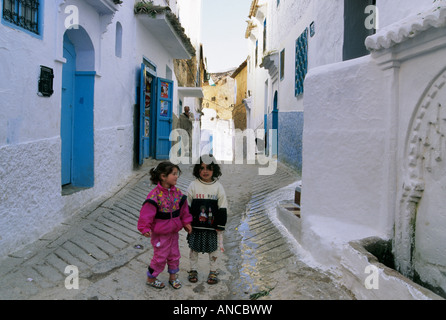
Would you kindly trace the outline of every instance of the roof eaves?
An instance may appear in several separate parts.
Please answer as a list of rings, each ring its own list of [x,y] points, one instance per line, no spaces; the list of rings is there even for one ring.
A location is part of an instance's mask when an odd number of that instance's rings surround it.
[[[134,10],[134,14],[145,14],[150,15],[153,19],[159,14],[165,14],[167,19],[187,50],[191,56],[196,56],[196,50],[192,44],[190,38],[186,35],[185,31],[176,15],[174,14],[168,6],[156,6],[151,2],[143,1],[135,3]]]

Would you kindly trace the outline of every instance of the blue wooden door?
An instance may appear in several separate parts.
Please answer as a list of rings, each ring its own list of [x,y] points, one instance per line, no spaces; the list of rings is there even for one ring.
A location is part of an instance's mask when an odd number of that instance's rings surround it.
[[[168,159],[171,146],[171,142],[169,138],[172,128],[173,87],[173,81],[161,78],[157,78],[156,93],[157,91],[156,110],[156,134],[151,141],[155,143],[155,159]]]
[[[74,46],[70,41],[66,35],[64,37],[63,50],[66,61],[63,67],[62,74],[62,85],[61,120],[61,173],[62,185],[70,184],[72,181],[72,164],[73,142],[73,123],[74,101],[74,92],[76,60],[76,55]]]
[[[155,77],[143,63],[141,67],[140,79],[139,96],[139,150],[138,154],[139,164],[143,164],[144,158],[154,157],[154,149],[151,143],[151,138],[155,133],[155,124],[152,115],[152,111],[154,103],[154,99],[153,98],[155,90],[154,88],[155,84]]]
[[[72,185],[78,187],[94,187],[94,86],[96,73],[93,71],[77,71],[75,74],[74,112],[73,131],[72,180]]]

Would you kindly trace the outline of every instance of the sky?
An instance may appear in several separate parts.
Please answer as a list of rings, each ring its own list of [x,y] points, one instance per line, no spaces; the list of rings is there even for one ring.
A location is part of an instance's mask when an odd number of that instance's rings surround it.
[[[247,40],[245,36],[249,11],[252,0],[202,0],[202,32],[201,37],[204,50],[204,54],[207,61],[207,68],[209,73],[224,71],[238,67],[246,58],[248,54],[247,49]]]

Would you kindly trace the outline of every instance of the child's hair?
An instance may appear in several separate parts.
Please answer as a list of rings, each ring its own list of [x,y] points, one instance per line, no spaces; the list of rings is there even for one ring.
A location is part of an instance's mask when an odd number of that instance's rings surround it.
[[[180,170],[179,166],[174,164],[169,161],[165,161],[158,164],[157,167],[151,169],[150,172],[151,177],[150,179],[153,184],[157,184],[162,181],[161,180],[161,175],[163,174],[166,176],[173,172],[173,169],[176,168],[178,169],[178,173],[181,174],[181,170]]]
[[[220,167],[217,163],[216,159],[214,158],[212,154],[211,154],[200,157],[200,163],[195,164],[193,171],[193,175],[197,178],[200,178],[200,172],[201,164],[204,163],[210,168],[213,172],[212,178],[217,179],[222,175],[222,173]]]

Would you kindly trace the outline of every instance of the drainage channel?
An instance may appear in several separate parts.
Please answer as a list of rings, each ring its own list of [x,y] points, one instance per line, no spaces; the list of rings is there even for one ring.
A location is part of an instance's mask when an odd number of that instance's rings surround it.
[[[276,286],[277,282],[272,275],[278,270],[284,269],[285,265],[295,264],[295,257],[287,242],[273,223],[269,217],[270,210],[275,210],[276,201],[269,201],[271,195],[281,187],[292,182],[295,177],[290,177],[289,173],[282,170],[278,170],[274,177],[264,176],[258,176],[252,180],[251,188],[252,196],[245,206],[245,210],[240,215],[237,229],[238,246],[232,249],[238,251],[232,256],[237,256],[237,263],[231,268],[238,273],[231,285],[232,299],[249,299],[261,292],[265,293],[271,290]],[[280,195],[275,196],[275,198],[280,200]]]

